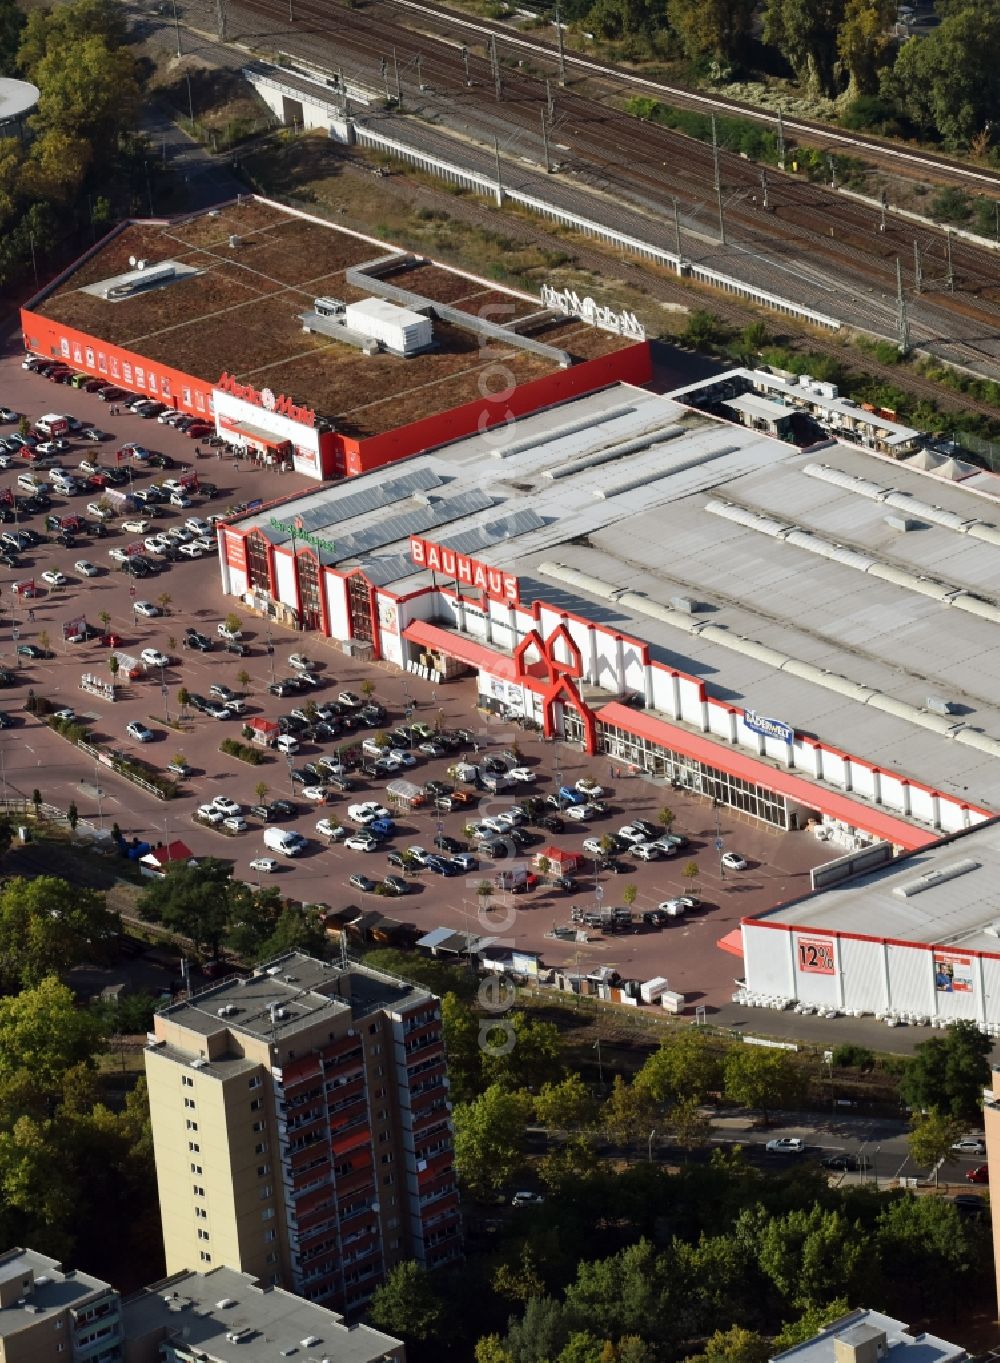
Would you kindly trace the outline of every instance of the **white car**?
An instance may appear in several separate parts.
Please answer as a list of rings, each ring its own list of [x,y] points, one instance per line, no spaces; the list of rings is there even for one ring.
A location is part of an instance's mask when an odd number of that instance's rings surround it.
[[[571,805],[562,811],[563,816],[576,822],[585,822],[588,818],[592,817],[591,813],[587,805]]]
[[[345,847],[355,851],[367,853],[375,852],[380,846],[378,839],[371,835],[360,833],[347,838],[344,843]]]
[[[64,574],[60,570],[45,570],[41,575],[43,581],[49,585],[55,587],[64,586],[67,580]]]
[[[596,837],[590,837],[585,839],[582,845],[584,850],[589,856],[599,858],[605,855],[601,839]]]
[[[153,553],[162,553],[166,548],[170,547],[170,541],[164,534],[155,534],[145,539],[144,546],[147,551]]]
[[[272,873],[276,871],[278,867],[278,863],[274,858],[266,857],[253,858],[249,864],[249,869],[259,873]]]
[[[186,508],[191,505],[190,498],[182,491],[170,492],[169,499],[169,505],[181,508]]]
[[[575,783],[575,790],[580,793],[584,794],[593,799],[600,799],[605,793],[604,788],[591,778],[583,777]]]
[[[494,817],[491,822],[495,825],[499,825],[504,828],[511,828],[516,827],[524,823],[524,816],[517,810],[511,809],[502,812]]]
[[[169,538],[180,544],[188,543],[192,541],[193,537],[183,526],[176,525],[167,529],[166,534]]]
[[[400,766],[406,768],[412,767],[416,765],[416,758],[407,750],[395,748],[391,748],[385,756],[386,757]]]
[[[152,741],[154,736],[152,731],[139,721],[133,721],[126,725],[126,734],[141,743]]]
[[[154,618],[160,616],[162,612],[160,608],[152,603],[144,600],[138,600],[133,605],[133,610],[135,614],[148,618]]]
[[[74,562],[74,570],[84,577],[93,577],[99,575],[101,570],[95,565],[86,559],[82,559]]]
[[[60,453],[69,447],[66,441],[56,439],[55,440],[43,441],[36,446],[37,453],[46,456],[54,455]]]
[[[216,795],[211,802],[214,808],[221,811],[224,816],[235,816],[242,812],[241,805],[230,797],[223,795]]]
[[[427,740],[419,744],[419,751],[427,756],[436,757],[440,757],[445,755],[445,748],[433,740]]]
[[[805,1143],[802,1138],[794,1137],[786,1137],[784,1138],[777,1138],[767,1142],[765,1148],[768,1153],[793,1154],[804,1153]]]
[[[679,917],[683,915],[689,906],[684,896],[683,897],[673,898],[660,902],[657,907],[660,912],[672,917]]]
[[[985,1141],[981,1138],[970,1138],[964,1138],[952,1144],[950,1148],[954,1152],[969,1155],[985,1155],[987,1152]]]
[[[248,826],[246,820],[242,815],[236,815],[224,819],[224,827],[233,832],[239,833],[245,831]]]
[[[195,559],[200,558],[204,552],[203,546],[196,542],[180,544],[179,552],[187,558]]]
[[[129,561],[129,555],[125,550],[119,547],[113,547],[108,552],[108,556],[114,561],[120,563],[125,563]]]
[[[342,825],[333,823],[329,818],[322,818],[316,822],[316,832],[325,837],[332,840],[338,840],[345,837],[347,831]]]
[[[161,485],[165,492],[170,493],[184,490],[179,480],[175,479],[165,479]]]
[[[297,652],[293,652],[288,659],[288,663],[290,667],[296,670],[308,670],[310,666],[308,659],[304,654]]]
[[[99,469],[98,464],[89,459],[83,459],[78,466],[79,470],[89,475],[97,473]]]
[[[165,654],[153,648],[143,649],[140,655],[140,660],[147,666],[164,668],[170,665],[170,658]]]
[[[618,836],[631,844],[636,844],[648,841],[646,834],[644,830],[634,825],[627,824],[618,829]]]
[[[75,711],[71,708],[67,707],[54,712],[54,717],[59,720],[66,723],[73,722],[76,717]]]
[[[325,803],[328,797],[326,789],[320,785],[309,785],[301,787],[301,793],[304,799],[319,803]]]
[[[721,858],[722,867],[729,869],[738,871],[748,869],[748,861],[741,855],[734,852],[724,852]]]
[[[663,855],[663,848],[658,844],[654,842],[648,842],[639,844],[633,844],[631,850],[638,859],[647,862],[659,860]]]
[[[366,824],[378,819],[391,817],[390,811],[375,801],[371,801],[348,806],[347,812],[350,819],[355,823]]]
[[[527,767],[520,766],[509,769],[507,776],[517,783],[526,784],[532,783],[536,779],[534,773]]]
[[[240,627],[232,628],[224,622],[220,622],[217,626],[217,635],[228,642],[234,642],[242,639],[242,631]]]
[[[343,763],[333,758],[321,758],[317,765],[332,776],[343,777],[347,774]]]
[[[94,443],[98,443],[109,437],[101,429],[90,427],[83,430],[79,433],[80,438]]]
[[[211,528],[204,519],[194,516],[186,519],[185,524],[186,528],[196,535],[211,535]]]
[[[86,508],[87,512],[103,522],[112,519],[113,513],[110,507],[94,500],[86,504]]]
[[[504,831],[504,826],[496,824],[495,820],[491,819],[478,822],[471,822],[465,826],[464,831],[471,839],[485,839]]]
[[[218,825],[222,823],[225,817],[223,811],[210,804],[206,804],[198,807],[195,817],[203,821],[213,825]]]

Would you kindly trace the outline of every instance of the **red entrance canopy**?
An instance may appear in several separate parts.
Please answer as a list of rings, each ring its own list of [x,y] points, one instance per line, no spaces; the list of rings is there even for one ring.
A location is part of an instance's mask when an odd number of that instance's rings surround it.
[[[403,630],[403,637],[407,640],[444,653],[453,658],[470,666],[485,669],[495,676],[512,680],[516,679],[514,664],[510,657],[464,635],[450,631],[421,620],[414,620]]]

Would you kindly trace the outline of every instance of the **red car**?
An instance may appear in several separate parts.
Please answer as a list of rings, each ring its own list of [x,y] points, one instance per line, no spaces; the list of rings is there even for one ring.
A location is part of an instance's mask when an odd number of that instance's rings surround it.
[[[989,1182],[989,1168],[988,1164],[983,1164],[967,1171],[966,1176],[967,1181],[974,1184],[984,1184]]]
[[[212,433],[213,427],[203,422],[198,422],[188,427],[185,433],[189,439],[201,439]]]

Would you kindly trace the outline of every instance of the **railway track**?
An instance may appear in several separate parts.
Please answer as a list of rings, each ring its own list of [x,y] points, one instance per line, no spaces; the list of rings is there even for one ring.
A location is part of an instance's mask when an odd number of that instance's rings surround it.
[[[940,183],[957,184],[1000,197],[1000,174],[987,168],[971,167],[941,155],[899,147],[872,136],[842,132],[812,120],[796,117],[782,120],[785,131],[800,136],[820,149],[861,155],[896,172],[925,177]],[[733,99],[703,94],[639,75],[568,50],[563,54],[566,68],[583,76],[591,76],[659,97],[679,107],[746,118],[778,130],[778,114]],[[487,40],[490,34],[513,51],[530,55],[558,70],[558,47],[555,40],[542,40],[535,33],[529,37],[498,21],[475,17],[425,0],[385,0],[401,12],[420,22],[430,22]]]

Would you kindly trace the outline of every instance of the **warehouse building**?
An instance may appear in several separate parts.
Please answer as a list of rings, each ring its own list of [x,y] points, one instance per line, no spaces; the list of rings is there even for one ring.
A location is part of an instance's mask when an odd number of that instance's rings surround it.
[[[313,493],[232,522],[219,535],[223,587],[252,612],[326,637],[351,654],[466,685],[480,707],[642,769],[783,829],[811,828],[839,850],[879,843],[912,850],[990,817],[1000,805],[1000,604],[981,585],[997,580],[1000,552],[993,497],[936,482],[924,472],[835,441],[810,453],[634,387],[619,385],[516,423],[410,460],[391,474]]]
[[[1000,879],[1000,822],[993,821],[857,874],[849,864],[832,863],[813,872],[818,891],[741,923],[747,1001],[825,1012],[874,1015],[891,1023],[945,1024],[960,1019],[971,1020],[993,1035],[1000,1035],[1000,912],[995,891]]]
[[[20,314],[24,348],[40,356],[61,358],[80,372],[206,420],[225,441],[318,481],[363,472],[624,379],[643,384],[651,373],[650,353],[639,328],[597,327],[527,294],[510,291],[254,195],[184,220],[123,223],[33,298]]]

